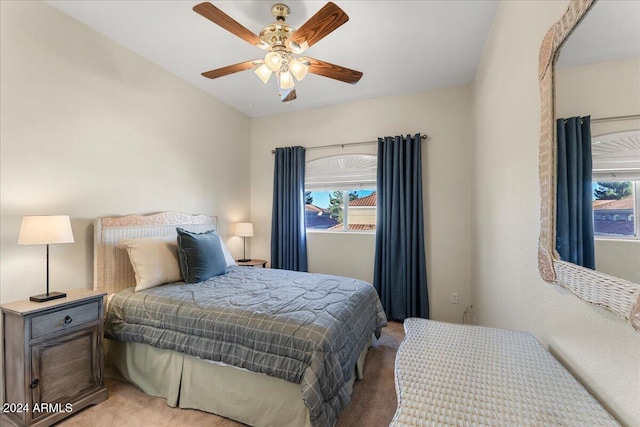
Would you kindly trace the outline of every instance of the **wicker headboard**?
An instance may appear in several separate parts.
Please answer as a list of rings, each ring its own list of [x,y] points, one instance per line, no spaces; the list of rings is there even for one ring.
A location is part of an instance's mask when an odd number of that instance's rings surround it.
[[[105,292],[109,295],[135,285],[135,278],[126,249],[118,245],[122,238],[137,238],[158,236],[177,235],[176,227],[180,227],[193,232],[201,232],[217,228],[217,216],[191,215],[175,212],[165,212],[156,214],[143,216],[139,215],[131,215],[120,217],[103,217],[96,220],[95,227],[94,250],[94,290]]]

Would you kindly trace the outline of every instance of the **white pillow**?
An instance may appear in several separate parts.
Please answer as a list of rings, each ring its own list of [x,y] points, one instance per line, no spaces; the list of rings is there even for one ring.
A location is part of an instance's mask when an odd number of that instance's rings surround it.
[[[234,259],[230,252],[222,240],[221,238],[220,240],[221,246],[227,266],[227,267],[236,266],[237,266],[237,264]]]
[[[135,275],[136,283],[135,292],[168,283],[176,282],[182,280],[177,249],[177,235],[169,236],[155,237],[132,239],[121,239],[120,244],[126,247]]]

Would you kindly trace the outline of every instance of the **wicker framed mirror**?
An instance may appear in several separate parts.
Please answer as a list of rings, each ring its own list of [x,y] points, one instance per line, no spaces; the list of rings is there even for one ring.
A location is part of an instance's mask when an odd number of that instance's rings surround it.
[[[596,0],[572,0],[563,16],[549,29],[542,43],[539,58],[539,80],[541,100],[541,131],[539,153],[539,173],[541,197],[541,209],[540,232],[538,251],[538,262],[540,274],[545,281],[563,286],[584,301],[610,310],[629,322],[640,333],[640,284],[614,277],[561,260],[555,248],[556,230],[556,150],[554,107],[554,74],[553,63],[559,48]]]

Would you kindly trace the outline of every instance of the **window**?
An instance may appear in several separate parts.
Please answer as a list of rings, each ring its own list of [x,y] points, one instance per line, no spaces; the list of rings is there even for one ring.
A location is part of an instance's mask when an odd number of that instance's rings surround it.
[[[630,240],[640,240],[640,220],[637,216],[640,212],[640,130],[634,130],[594,136],[591,143],[593,166],[592,170],[593,184],[593,210],[594,232],[596,238],[614,238]]]
[[[640,239],[638,213],[640,209],[640,179],[623,181],[603,180],[593,182],[593,212],[594,232],[596,237],[634,239]]]
[[[377,157],[372,155],[340,155],[314,160],[307,162],[305,176],[305,218],[307,230],[346,231],[375,231],[377,198],[376,191]]]

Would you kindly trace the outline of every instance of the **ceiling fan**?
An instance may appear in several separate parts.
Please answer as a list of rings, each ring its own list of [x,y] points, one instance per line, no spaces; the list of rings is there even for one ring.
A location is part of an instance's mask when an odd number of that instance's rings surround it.
[[[255,73],[266,85],[273,73],[277,82],[281,101],[286,102],[296,99],[294,76],[300,82],[308,72],[352,84],[357,83],[364,73],[309,57],[295,57],[310,47],[342,25],[349,19],[345,12],[330,1],[297,30],[284,22],[290,11],[285,4],[274,4],[270,11],[277,21],[264,27],[258,36],[227,15],[209,2],[204,2],[193,7],[194,11],[247,42],[267,52],[264,59],[258,59],[227,66],[202,73],[204,77],[213,79],[253,68]]]

